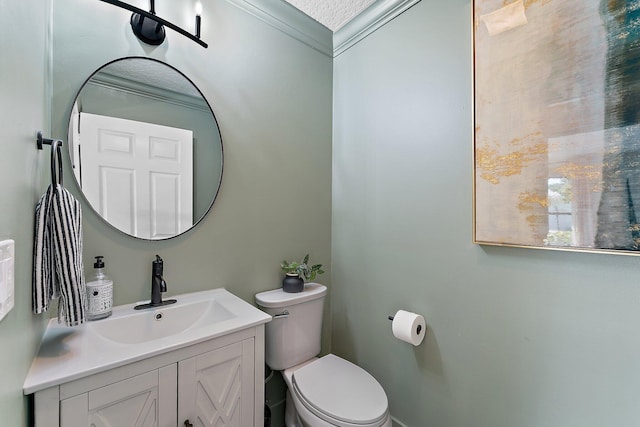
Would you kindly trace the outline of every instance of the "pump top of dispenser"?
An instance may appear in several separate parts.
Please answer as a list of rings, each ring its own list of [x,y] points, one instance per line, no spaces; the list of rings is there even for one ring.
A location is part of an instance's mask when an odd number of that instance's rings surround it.
[[[103,256],[97,256],[95,257],[96,261],[94,264],[94,268],[104,268]]]

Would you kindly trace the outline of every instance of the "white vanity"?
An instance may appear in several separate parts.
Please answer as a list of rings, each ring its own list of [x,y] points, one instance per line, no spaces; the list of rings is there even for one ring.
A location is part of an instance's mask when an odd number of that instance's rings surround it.
[[[35,427],[106,427],[143,426],[168,427],[197,425],[255,427],[263,426],[264,384],[264,324],[272,320],[270,316],[223,289],[207,291],[175,296],[177,304],[139,311],[134,310],[134,304],[116,307],[111,317],[75,328],[60,326],[54,318],[49,323],[37,356],[34,360],[23,387],[25,395],[34,394]]]

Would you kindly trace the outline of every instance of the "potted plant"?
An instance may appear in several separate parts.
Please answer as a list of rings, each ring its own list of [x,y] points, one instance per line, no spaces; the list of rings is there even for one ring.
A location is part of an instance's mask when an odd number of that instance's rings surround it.
[[[289,262],[285,260],[281,264],[281,268],[285,275],[283,282],[283,288],[284,292],[293,293],[302,292],[304,289],[304,281],[313,281],[317,274],[323,274],[322,265],[323,264],[309,265],[309,254],[307,254],[301,262]]]

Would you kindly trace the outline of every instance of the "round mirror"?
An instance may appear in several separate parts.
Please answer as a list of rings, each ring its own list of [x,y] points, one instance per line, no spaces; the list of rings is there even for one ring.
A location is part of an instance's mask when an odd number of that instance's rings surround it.
[[[207,101],[197,87],[180,71],[162,62],[150,58],[130,57],[110,62],[90,76],[80,90],[74,102],[69,122],[68,146],[74,175],[86,199],[96,213],[116,229],[140,239],[157,240],[172,238],[189,230],[204,218],[214,202],[221,183],[223,164],[222,140],[216,119]]]

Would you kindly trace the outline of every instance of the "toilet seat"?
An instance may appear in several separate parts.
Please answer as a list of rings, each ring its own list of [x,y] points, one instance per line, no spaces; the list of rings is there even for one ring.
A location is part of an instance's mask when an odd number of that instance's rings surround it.
[[[388,416],[388,403],[386,395],[379,383],[367,372],[361,368],[349,362],[334,355],[330,354],[294,371],[292,377],[293,392],[307,409],[316,416],[333,425],[341,427],[358,427],[379,426]]]

